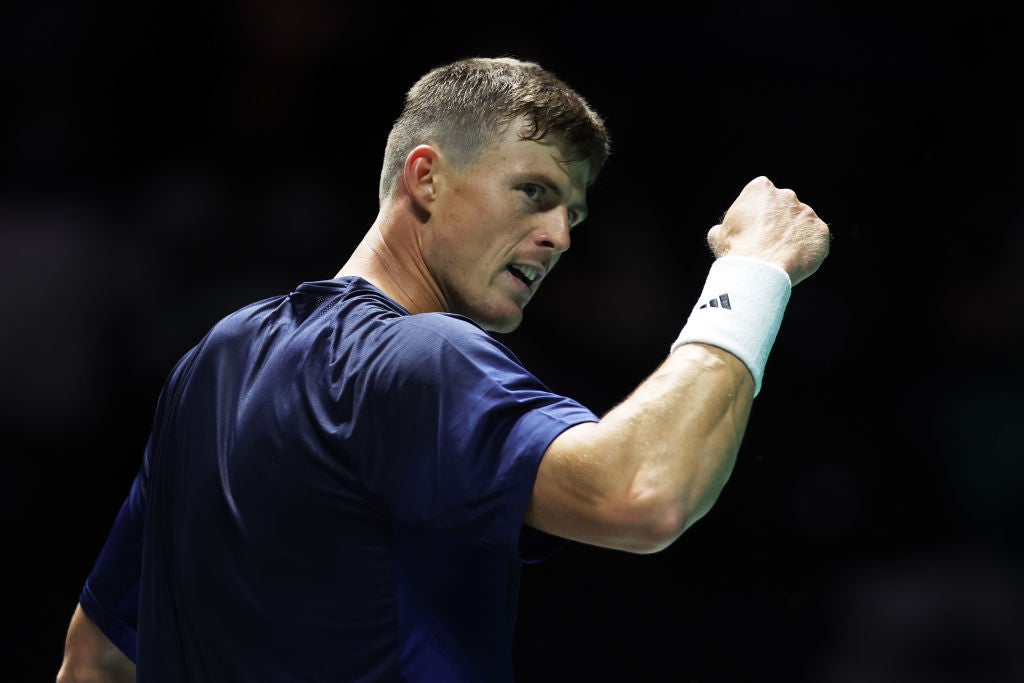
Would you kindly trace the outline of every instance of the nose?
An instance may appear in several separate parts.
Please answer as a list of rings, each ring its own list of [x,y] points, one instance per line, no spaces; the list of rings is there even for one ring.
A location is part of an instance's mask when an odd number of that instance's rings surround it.
[[[535,235],[535,243],[539,246],[550,249],[559,254],[567,250],[570,245],[570,224],[567,207],[559,206],[546,213],[544,223],[537,231]]]

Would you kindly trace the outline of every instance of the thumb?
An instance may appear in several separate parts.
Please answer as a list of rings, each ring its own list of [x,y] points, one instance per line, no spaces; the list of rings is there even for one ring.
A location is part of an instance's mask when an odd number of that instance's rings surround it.
[[[725,244],[722,244],[722,232],[723,226],[720,224],[716,224],[707,232],[707,244],[712,254],[715,258],[719,257],[724,249]]]

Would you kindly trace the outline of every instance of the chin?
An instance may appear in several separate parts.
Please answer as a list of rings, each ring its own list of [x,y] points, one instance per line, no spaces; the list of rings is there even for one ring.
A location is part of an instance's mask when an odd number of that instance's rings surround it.
[[[517,329],[523,321],[524,313],[523,308],[526,304],[509,300],[499,301],[492,301],[475,306],[463,305],[461,310],[454,308],[453,312],[459,313],[471,319],[486,331],[496,333],[509,333]]]
[[[523,318],[523,311],[517,307],[510,311],[492,311],[486,312],[478,311],[474,314],[468,316],[484,329],[489,332],[500,333],[510,333],[518,328],[522,322]]]
[[[522,314],[511,318],[506,318],[494,320],[482,320],[476,317],[475,319],[480,326],[488,332],[501,333],[503,334],[512,332],[518,328],[522,321]]]

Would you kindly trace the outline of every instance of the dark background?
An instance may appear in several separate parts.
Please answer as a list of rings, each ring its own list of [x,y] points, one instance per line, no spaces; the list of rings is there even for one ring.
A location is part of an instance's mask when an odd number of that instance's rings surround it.
[[[64,634],[80,588],[135,472],[160,386],[174,361],[220,317],[243,304],[335,273],[376,215],[376,189],[385,138],[407,88],[430,67],[461,56],[507,54],[540,61],[583,93],[611,127],[615,152],[590,198],[591,219],[574,234],[574,246],[506,342],[541,379],[600,413],[615,405],[663,359],[701,288],[710,260],[703,238],[748,180],[762,174],[798,192],[833,228],[832,253],[819,272],[794,290],[732,478],[714,510],[667,550],[647,557],[576,545],[524,573],[516,656],[521,681],[1003,682],[1024,680],[1024,451],[1017,436],[1023,415],[1024,109],[1019,100],[1024,60],[1013,16],[978,3],[688,3],[685,10],[633,2],[623,11],[575,3],[372,5],[316,0],[134,5],[42,0],[4,9],[0,29],[0,331],[0,381],[7,613],[16,681],[51,681],[60,664]]]

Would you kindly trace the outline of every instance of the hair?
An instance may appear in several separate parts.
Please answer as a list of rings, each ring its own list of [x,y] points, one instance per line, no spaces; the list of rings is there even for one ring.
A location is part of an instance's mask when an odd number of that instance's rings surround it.
[[[501,135],[514,120],[523,117],[525,124],[519,134],[521,139],[539,141],[549,135],[556,137],[567,146],[566,163],[590,160],[595,179],[610,154],[610,139],[603,119],[593,110],[585,99],[552,73],[536,63],[509,57],[471,57],[434,68],[421,77],[407,92],[403,109],[388,135],[379,189],[379,200],[381,204],[393,195],[409,152],[420,144],[437,144],[456,165],[464,166],[475,161],[483,148]]]

